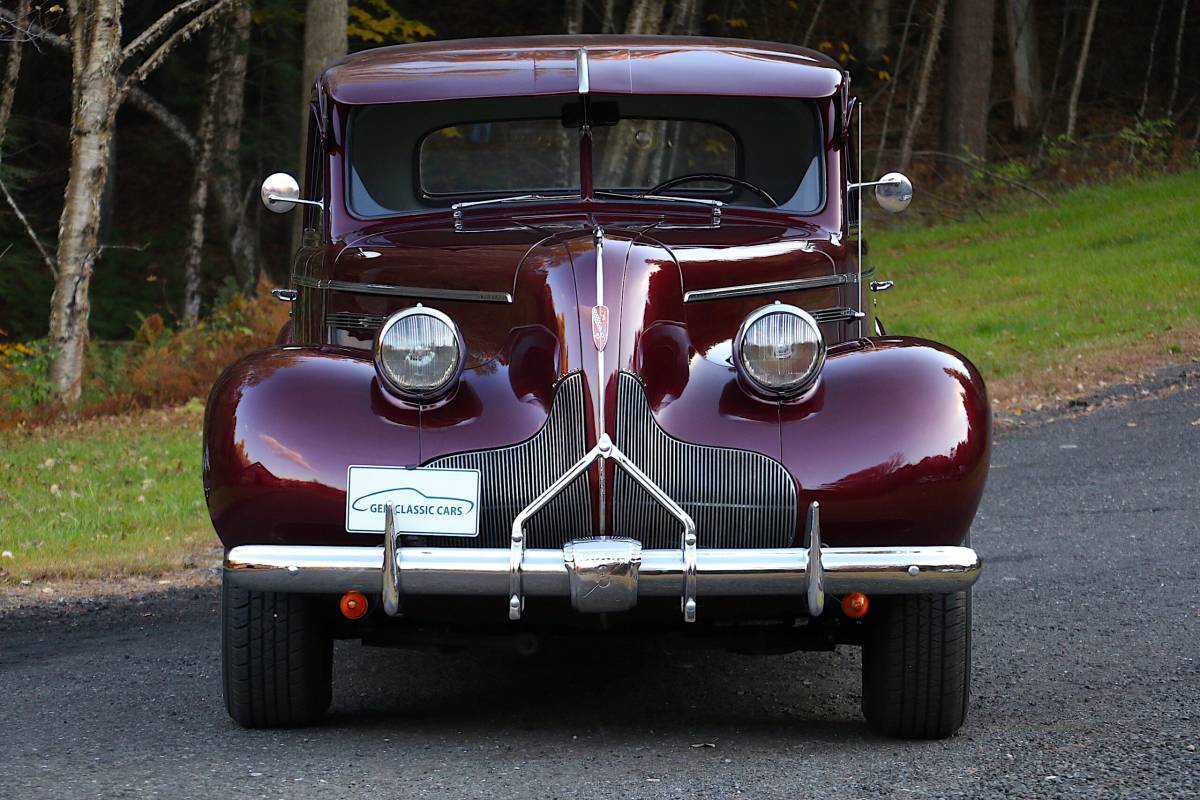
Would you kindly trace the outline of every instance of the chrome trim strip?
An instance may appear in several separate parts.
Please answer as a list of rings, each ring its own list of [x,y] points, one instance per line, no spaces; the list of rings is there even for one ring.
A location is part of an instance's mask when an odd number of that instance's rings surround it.
[[[851,273],[788,280],[699,290],[684,292],[684,302],[686,303],[774,293],[836,286],[858,282],[858,275]]]
[[[576,63],[578,82],[578,94],[582,95],[586,95],[590,93],[590,83],[588,58],[586,49],[581,48],[577,51],[576,58]]]
[[[384,557],[382,570],[383,574],[383,582],[382,599],[385,612],[390,616],[395,616],[399,613],[402,572],[400,565],[400,550],[397,546],[397,537],[394,521],[394,505],[390,501],[385,504]]]
[[[832,308],[812,311],[808,313],[820,324],[843,321],[858,321],[865,317],[865,313],[851,308]]]
[[[825,590],[835,595],[856,591],[879,595],[949,593],[969,588],[979,577],[983,564],[975,551],[968,547],[927,546],[923,547],[823,547],[820,551]],[[243,545],[230,549],[225,558],[225,575],[238,587],[263,591],[334,594],[352,590],[374,593],[381,589],[384,555],[382,546]],[[809,555],[806,548],[774,548],[770,549],[696,550],[696,596],[807,595]],[[507,596],[509,592],[509,548],[474,549],[405,547],[396,549],[405,595]],[[570,585],[562,549],[526,549],[522,562],[523,592],[529,596],[569,597]],[[686,568],[681,549],[643,550],[638,585],[639,596],[678,596]]]
[[[300,275],[292,274],[292,281],[297,285],[315,289],[341,291],[352,293],[466,301],[504,303],[513,303],[513,298],[510,293],[502,292],[400,286],[331,280],[322,280]]]
[[[596,406],[597,410],[595,430],[598,438],[605,433],[606,408],[605,365],[604,352],[611,322],[605,302],[603,253],[604,229],[597,224],[593,230],[594,245],[596,264],[596,300],[592,312],[593,340],[597,353],[597,374],[598,392]],[[602,538],[607,535],[607,523],[605,467],[602,459],[598,473],[598,522],[599,534]],[[602,341],[597,338],[595,330],[600,312],[604,314],[603,323],[605,327]],[[580,49],[580,53],[585,55],[585,51]]]
[[[822,558],[819,512],[819,503],[814,501],[809,504],[806,522],[807,539],[808,574],[806,598],[809,615],[813,617],[819,617],[824,609],[825,598],[824,583],[824,572]]]

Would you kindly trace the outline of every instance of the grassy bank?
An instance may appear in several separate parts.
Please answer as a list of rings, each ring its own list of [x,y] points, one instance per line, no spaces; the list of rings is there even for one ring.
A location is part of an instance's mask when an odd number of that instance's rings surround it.
[[[217,543],[201,496],[200,465],[202,408],[196,402],[180,408],[104,418],[18,431],[0,432],[0,585],[60,578],[87,578],[131,574],[156,574],[188,566]]]
[[[979,364],[995,394],[1007,404],[1026,402],[1032,394],[1070,394],[1168,361],[1200,361],[1200,173],[1093,187],[1058,196],[1052,208],[1032,199],[1024,208],[989,213],[986,220],[921,228],[900,226],[872,237],[873,261],[880,277],[897,280],[897,288],[880,297],[880,313],[892,332],[926,336],[955,346]],[[209,553],[216,542],[202,500],[200,477],[200,405],[195,400],[187,406],[0,433],[0,584],[171,571]],[[154,386],[162,385],[161,372],[154,372]]]
[[[878,277],[896,280],[896,289],[878,297],[880,314],[892,332],[924,336],[950,344],[971,358],[990,381],[1044,391],[1077,386],[1062,375],[1065,370],[1086,375],[1096,359],[1121,371],[1167,360],[1195,360],[1200,320],[1200,172],[1193,171],[1168,177],[1087,187],[1057,196],[1052,207],[1029,195],[1022,208],[987,215],[983,220],[913,229],[900,225],[873,237],[871,262],[877,265]]]

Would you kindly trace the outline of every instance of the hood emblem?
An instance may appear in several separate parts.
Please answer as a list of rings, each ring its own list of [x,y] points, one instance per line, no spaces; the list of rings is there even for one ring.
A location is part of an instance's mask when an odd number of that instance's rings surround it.
[[[608,339],[609,325],[609,311],[607,305],[598,305],[592,307],[591,314],[592,330],[593,340],[597,350],[604,351]]]

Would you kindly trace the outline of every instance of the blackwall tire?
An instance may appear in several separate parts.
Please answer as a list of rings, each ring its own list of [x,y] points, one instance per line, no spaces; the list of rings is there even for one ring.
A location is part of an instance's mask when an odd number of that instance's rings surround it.
[[[971,657],[971,594],[968,590],[952,594],[882,597],[872,604],[862,656],[862,710],[869,724],[877,732],[890,737],[924,739],[939,739],[952,736],[965,722],[969,700]]]
[[[235,588],[226,578],[223,582],[222,651],[225,701],[228,713],[240,725],[247,728],[300,726],[317,722],[329,708],[332,695],[332,639],[313,607],[313,601],[305,595],[251,591]]]

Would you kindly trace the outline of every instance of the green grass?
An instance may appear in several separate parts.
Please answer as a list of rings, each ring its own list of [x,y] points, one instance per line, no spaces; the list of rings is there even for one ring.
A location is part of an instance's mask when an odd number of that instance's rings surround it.
[[[971,358],[988,378],[1050,369],[1082,354],[1145,343],[1152,337],[1164,353],[1177,352],[1171,332],[1200,326],[1200,172],[1192,171],[1168,177],[1091,186],[1056,196],[1053,208],[1029,195],[1023,209],[987,214],[987,220],[909,229],[901,225],[872,236],[869,263],[877,264],[877,277],[896,280],[896,288],[879,297],[879,313],[890,332],[922,336],[947,343]]]
[[[200,469],[202,411],[197,401],[183,408],[0,433],[0,585],[57,578],[109,577],[130,574],[155,574],[184,567],[217,543],[203,502]]]

